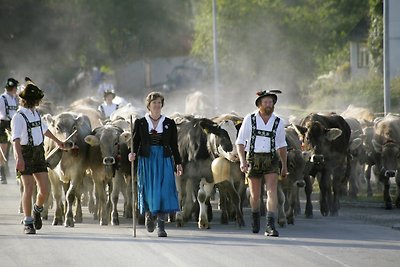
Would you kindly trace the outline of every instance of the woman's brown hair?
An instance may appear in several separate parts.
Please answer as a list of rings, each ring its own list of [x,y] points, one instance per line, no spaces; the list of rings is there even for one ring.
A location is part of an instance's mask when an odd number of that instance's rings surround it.
[[[146,106],[148,110],[149,107],[151,102],[159,98],[161,99],[162,108],[164,105],[164,97],[161,93],[157,92],[152,92],[148,94],[146,98]]]

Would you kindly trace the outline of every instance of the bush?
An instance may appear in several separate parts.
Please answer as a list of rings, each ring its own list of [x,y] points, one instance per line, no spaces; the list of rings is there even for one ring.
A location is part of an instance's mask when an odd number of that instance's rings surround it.
[[[337,111],[344,110],[348,105],[352,104],[356,106],[368,108],[370,110],[375,113],[382,113],[384,110],[384,101],[383,78],[378,76],[370,76],[365,79],[357,79],[342,81],[333,74],[327,78],[318,80],[311,85],[306,94],[303,94],[304,100],[307,100],[308,104],[308,109],[312,110],[333,111]],[[391,113],[400,113],[400,77],[397,77],[391,81],[391,89],[390,93],[391,103]]]

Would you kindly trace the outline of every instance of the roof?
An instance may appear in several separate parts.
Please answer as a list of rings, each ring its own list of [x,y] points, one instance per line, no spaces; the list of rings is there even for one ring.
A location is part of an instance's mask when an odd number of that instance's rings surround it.
[[[368,37],[368,33],[370,25],[370,22],[368,17],[365,17],[359,21],[356,25],[350,32],[348,35],[349,42],[350,41],[365,41]]]

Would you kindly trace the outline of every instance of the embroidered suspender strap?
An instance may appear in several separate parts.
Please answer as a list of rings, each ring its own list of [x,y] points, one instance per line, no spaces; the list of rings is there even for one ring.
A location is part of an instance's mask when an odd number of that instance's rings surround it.
[[[105,117],[105,111],[103,106],[101,105],[100,104],[100,108],[103,116]]]
[[[41,121],[29,122],[29,121],[25,114],[21,112],[19,112],[25,120],[27,124],[28,140],[28,145],[30,146],[34,146],[33,138],[32,133],[32,128],[35,127],[40,127],[43,135],[43,133],[41,125]]]
[[[4,101],[5,105],[6,117],[11,120],[11,119],[9,111],[12,110],[16,110],[19,108],[16,106],[11,106],[9,105],[7,100],[5,96],[3,94],[2,97]]]
[[[3,94],[2,97],[4,101],[6,114],[6,117],[10,119],[9,112],[9,107],[8,102],[5,96]]]
[[[256,118],[255,114],[252,114],[251,117],[251,129],[252,127],[251,135],[249,151],[249,156],[251,159],[254,155],[254,150],[256,135],[256,130],[257,132],[256,125]]]
[[[276,117],[272,130],[272,136],[270,140],[271,144],[271,151],[272,157],[275,157],[276,153],[275,142],[276,133],[278,125],[279,125],[280,119],[279,117]]]
[[[269,137],[270,139],[270,147],[272,156],[274,157],[276,152],[275,145],[275,141],[276,131],[280,121],[280,117],[276,117],[276,118],[273,125],[272,131],[268,131],[262,130],[257,129],[256,121],[256,117],[254,113],[251,116],[251,124],[252,130],[250,142],[249,155],[251,157],[253,157],[254,153],[255,142],[256,136]]]

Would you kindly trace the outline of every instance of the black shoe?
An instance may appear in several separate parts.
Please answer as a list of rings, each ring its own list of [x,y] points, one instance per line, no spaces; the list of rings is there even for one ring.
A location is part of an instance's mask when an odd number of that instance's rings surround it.
[[[158,230],[157,235],[158,233],[158,237],[167,237],[167,234],[165,230]]]
[[[165,230],[165,221],[163,219],[159,219],[157,220],[157,224],[158,232],[157,230],[158,237],[167,237],[167,234]]]
[[[3,184],[7,184],[7,180],[6,175],[4,169],[6,167],[2,166],[0,168],[0,183]]]
[[[268,217],[267,220],[267,222],[265,234],[266,236],[279,237],[279,233],[275,228],[274,218],[272,217]]]
[[[148,232],[152,233],[154,231],[155,227],[155,225],[153,217],[150,213],[146,213],[145,218],[145,225]]]
[[[34,210],[33,213],[34,217],[34,221],[33,223],[36,230],[40,230],[42,227],[42,222],[41,213]]]
[[[255,233],[259,233],[260,227],[260,212],[253,212],[252,215],[252,232]]]
[[[24,229],[24,233],[27,234],[36,234],[36,231],[32,223],[30,224],[25,225]]]

